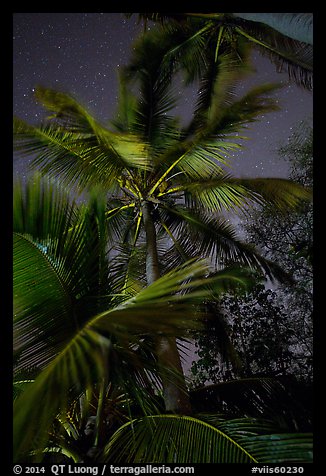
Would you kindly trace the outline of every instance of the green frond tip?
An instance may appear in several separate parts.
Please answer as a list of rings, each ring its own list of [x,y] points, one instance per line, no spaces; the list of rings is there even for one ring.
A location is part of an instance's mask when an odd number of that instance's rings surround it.
[[[104,463],[112,461],[116,463],[128,462],[133,463],[253,463],[257,462],[254,457],[235,441],[224,433],[208,423],[189,416],[169,415],[155,415],[129,422],[117,430],[104,450],[101,459]]]
[[[233,182],[239,186],[243,186],[247,190],[249,199],[261,204],[275,208],[280,212],[298,209],[304,202],[312,200],[312,190],[293,181],[280,178],[257,178],[253,179],[233,179]]]

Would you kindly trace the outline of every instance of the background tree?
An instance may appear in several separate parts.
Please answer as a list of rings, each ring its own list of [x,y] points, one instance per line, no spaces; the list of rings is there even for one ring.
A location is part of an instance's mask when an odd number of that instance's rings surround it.
[[[191,367],[192,379],[192,385],[196,387],[205,385],[209,383],[217,383],[234,379],[257,376],[280,377],[290,377],[303,382],[312,382],[312,355],[311,342],[307,335],[302,335],[295,318],[279,300],[278,293],[260,285],[246,296],[239,298],[235,296],[223,297],[215,307],[215,311],[218,317],[206,319],[206,332],[200,332],[196,344],[198,357]]]
[[[262,225],[259,229],[250,219],[245,226],[249,241],[259,245],[260,252],[271,259],[275,259],[295,277],[292,285],[284,284],[275,288],[277,295],[277,301],[284,306],[291,318],[291,328],[294,334],[296,352],[301,356],[301,373],[297,366],[298,377],[312,379],[313,327],[312,314],[313,308],[313,202],[304,204],[295,212],[286,217],[276,216],[268,207],[256,212],[253,216],[254,221],[258,216]],[[303,121],[297,125],[287,144],[279,148],[279,156],[289,161],[291,168],[290,177],[295,180],[312,188],[313,184],[313,130],[309,121]]]
[[[294,278],[292,285],[274,285],[272,290],[260,286],[245,298],[223,298],[216,306],[215,311],[221,318],[207,321],[207,333],[198,338],[198,361],[193,364],[192,370],[196,384],[204,384],[207,380],[215,383],[240,376],[263,375],[289,375],[302,382],[311,383],[313,374],[312,361],[312,287],[313,271],[312,267],[313,253],[313,204],[303,204],[301,209],[286,216],[277,215],[268,207],[253,211],[251,216],[245,223],[248,239],[256,245],[262,254],[270,259],[277,260]],[[312,188],[313,140],[312,128],[307,121],[297,126],[287,144],[279,149],[280,156],[291,163],[291,178]],[[225,340],[225,335],[229,336],[227,347],[221,347],[221,340]]]

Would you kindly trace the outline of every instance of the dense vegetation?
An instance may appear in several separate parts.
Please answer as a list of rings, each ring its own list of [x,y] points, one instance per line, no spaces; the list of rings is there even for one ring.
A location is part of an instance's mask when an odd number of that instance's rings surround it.
[[[236,377],[257,375],[290,376],[301,382],[311,383],[313,376],[313,349],[312,345],[313,333],[312,319],[313,271],[313,203],[309,202],[290,215],[275,214],[269,207],[254,209],[244,222],[246,239],[258,247],[261,253],[280,264],[293,278],[293,282],[280,284],[274,283],[259,284],[245,296],[233,297],[224,296],[216,305],[215,318],[206,320],[207,333],[199,333],[198,342],[199,359],[193,365],[193,376],[197,384],[204,384],[207,380],[215,383]],[[313,143],[312,127],[304,122],[298,125],[286,145],[279,149],[280,157],[289,162],[291,168],[290,177],[307,186],[312,187]]]

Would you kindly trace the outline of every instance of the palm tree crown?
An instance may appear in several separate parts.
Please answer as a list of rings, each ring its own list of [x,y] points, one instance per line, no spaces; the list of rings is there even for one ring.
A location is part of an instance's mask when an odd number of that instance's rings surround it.
[[[201,94],[196,104],[192,120],[184,128],[172,114],[176,101],[172,91],[172,76],[175,72],[176,66],[168,66],[164,56],[176,40],[168,34],[146,34],[136,47],[134,58],[126,74],[120,78],[120,100],[116,117],[112,122],[115,130],[102,126],[72,97],[64,93],[39,87],[35,95],[54,115],[40,127],[32,127],[15,118],[15,146],[21,151],[37,155],[33,163],[44,173],[57,177],[68,185],[76,185],[80,192],[101,184],[109,194],[107,217],[119,237],[134,244],[141,238],[141,225],[145,223],[148,210],[156,228],[155,233],[159,238],[165,234],[171,247],[164,253],[172,266],[195,254],[214,255],[223,265],[223,260],[239,259],[247,264],[263,266],[256,252],[237,241],[232,228],[219,212],[231,210],[244,211],[252,204],[272,203],[280,209],[294,206],[309,195],[304,189],[289,181],[280,179],[243,179],[232,177],[227,171],[230,161],[230,154],[241,148],[242,133],[247,126],[261,115],[279,108],[270,96],[279,86],[269,84],[256,87],[240,98],[234,97],[234,88],[238,80],[248,69],[246,46],[242,48],[241,56],[227,50],[215,61],[213,53],[209,63],[203,64]],[[139,96],[134,96],[126,79],[132,75],[138,82]],[[192,241],[186,237],[192,233]]]

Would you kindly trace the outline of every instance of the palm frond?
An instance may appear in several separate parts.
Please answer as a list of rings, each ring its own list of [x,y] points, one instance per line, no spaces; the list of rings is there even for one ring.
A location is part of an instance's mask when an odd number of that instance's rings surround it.
[[[255,46],[262,56],[268,57],[271,62],[275,65],[278,72],[287,72],[289,80],[310,91],[313,89],[313,47],[311,46],[289,38],[278,33],[271,29],[265,28],[261,29],[257,24],[253,26],[248,24],[236,27],[236,32],[240,35],[248,39]]]
[[[230,175],[221,172],[212,178],[191,181],[189,184],[185,183],[180,188],[186,192],[186,198],[187,202],[195,207],[197,205],[213,212],[232,211],[244,212],[247,206],[251,203],[250,199],[250,195],[245,187],[235,183]]]
[[[261,115],[278,110],[279,110],[279,106],[271,95],[277,91],[281,86],[281,84],[267,83],[253,87],[244,95],[238,99],[234,100],[231,104],[226,104],[221,111],[216,107],[217,115],[208,123],[206,135],[210,134],[216,136],[228,134],[241,131],[248,127],[249,124],[259,120]]]
[[[132,242],[130,235],[134,236],[133,232],[135,227],[136,213],[135,214],[136,203],[130,199],[125,200],[123,196],[122,198],[107,198],[107,205],[105,214],[107,225],[108,246],[114,255],[117,243],[123,243]]]
[[[212,215],[198,208],[197,209],[185,208],[181,206],[165,206],[164,211],[163,219],[167,226],[171,231],[177,241],[178,245],[172,245],[171,249],[167,253],[165,258],[174,263],[183,262],[185,256],[189,257],[198,256],[210,256],[211,262],[219,269],[228,264],[241,265],[261,272],[272,280],[276,279],[281,281],[291,282],[291,277],[278,265],[260,255],[252,245],[243,242],[237,238],[234,227],[226,220]]]
[[[186,22],[176,22],[166,23],[162,29],[162,34],[170,36],[172,40],[170,48],[166,52],[163,58],[162,68],[170,71],[181,70],[185,77],[185,84],[187,85],[197,80],[199,80],[206,68],[206,51],[205,47],[212,28],[211,23],[193,25],[188,21]]]
[[[278,178],[266,178],[244,179],[233,178],[229,174],[221,173],[212,179],[193,181],[187,185],[181,186],[179,190],[184,190],[189,193],[192,200],[208,210],[216,212],[235,210],[241,213],[246,213],[246,209],[256,205],[266,205],[275,209],[280,212],[298,208],[304,202],[311,199],[311,192],[306,188],[290,180]]]
[[[138,138],[132,134],[128,133],[114,133],[107,128],[102,126],[85,108],[74,99],[71,95],[55,90],[38,86],[35,91],[36,98],[48,109],[56,113],[50,122],[58,125],[66,131],[70,131],[85,136],[90,136],[95,137],[98,144],[108,149],[108,152],[115,153],[119,159],[132,165],[135,159],[135,166],[142,167],[147,166],[146,153],[146,145],[140,142]]]
[[[304,385],[294,382],[289,378],[281,378],[259,377],[246,378],[224,382],[199,388],[191,392],[191,397],[194,408],[196,412],[217,412],[222,411],[229,417],[234,418],[239,416],[243,416],[267,419],[272,422],[279,428],[279,432],[310,432],[312,426],[310,406],[309,405],[309,392]]]
[[[93,133],[97,130],[101,129],[96,120],[88,113],[84,107],[80,104],[70,95],[61,91],[55,90],[38,85],[35,89],[35,99],[45,108],[54,114],[47,119],[54,119],[56,123],[65,126],[65,129],[72,131],[86,134]]]
[[[237,185],[244,186],[249,193],[250,198],[257,202],[275,209],[276,208],[278,212],[287,212],[292,209],[297,209],[305,202],[312,200],[312,192],[310,189],[290,180],[278,178],[256,178],[252,179],[234,179],[233,182]]]
[[[173,178],[176,174],[185,175],[186,179],[195,179],[208,178],[213,175],[222,173],[222,165],[229,165],[228,156],[231,152],[239,147],[236,143],[229,141],[218,140],[210,138],[206,140],[202,137],[198,137],[194,140],[184,140],[166,150],[156,161],[159,167],[158,172],[155,178],[156,182],[152,190],[153,191],[161,184],[163,180],[170,180],[173,185]]]
[[[21,368],[31,368],[46,364],[57,352],[55,344],[58,339],[61,343],[76,324],[72,321],[73,307],[71,296],[61,279],[56,267],[38,245],[19,234],[14,234],[14,310],[15,314],[14,333],[14,347],[17,370]],[[42,325],[46,321],[46,326]]]
[[[133,136],[129,135],[114,135],[102,127],[100,131],[79,132],[73,131],[51,122],[38,127],[29,125],[14,117],[14,145],[16,150],[33,157],[31,165],[38,168],[42,173],[46,173],[56,177],[58,176],[68,184],[78,184],[78,188],[82,190],[88,186],[102,184],[107,187],[116,182],[123,174],[126,168],[139,168],[143,170],[147,168],[147,153],[146,146]]]
[[[311,433],[289,433],[291,434],[281,433],[282,434],[262,435],[256,436],[254,437],[238,440],[247,451],[254,455],[260,463],[273,463],[275,464],[294,463],[298,464],[303,463],[313,463],[313,438]]]
[[[14,400],[24,391],[27,386],[34,382],[34,380],[18,380],[13,382],[13,400]]]
[[[234,13],[233,15],[251,22],[257,22],[265,24],[279,32],[283,35],[294,39],[298,41],[312,45],[313,43],[313,13]]]
[[[130,132],[131,133],[134,129],[136,118],[137,104],[137,100],[135,96],[128,85],[124,75],[121,72],[118,76],[118,84],[119,88],[118,95],[118,107],[115,116],[111,121],[116,130],[122,133]]]
[[[193,179],[203,178],[208,179],[216,174],[221,174],[221,165],[229,165],[229,158],[232,152],[242,147],[239,141],[247,137],[237,135],[240,129],[244,129],[252,122],[257,121],[260,115],[278,109],[277,105],[273,99],[269,97],[280,85],[266,84],[254,88],[241,98],[229,104],[223,104],[223,98],[218,95],[213,99],[214,103],[209,112],[209,121],[207,117],[192,125],[182,140],[162,154],[159,160],[162,166],[177,172],[182,172],[187,176]],[[187,139],[190,130],[192,135]]]
[[[124,243],[120,245],[116,245],[114,249],[115,255],[111,261],[111,267],[113,286],[126,296],[130,297],[136,295],[146,285],[145,272],[145,264],[146,252],[145,248],[138,246],[136,249],[133,244]]]
[[[170,271],[129,300],[115,308],[115,315],[120,315],[119,326],[121,330],[124,326],[124,319],[128,319],[128,313],[131,306],[134,313],[139,312],[139,319],[133,324],[136,328],[145,330],[147,317],[153,314],[153,309],[149,306],[147,310],[143,307],[143,303],[155,300],[155,313],[169,305],[169,316],[165,319],[171,319],[171,324],[175,315],[178,320],[179,327],[182,324],[178,317],[181,311],[183,305],[192,305],[202,302],[205,298],[214,294],[222,293],[235,286],[239,289],[245,290],[252,286],[254,281],[251,274],[248,270],[240,268],[229,268],[218,272],[212,273],[205,259],[194,259],[184,263],[176,269]],[[99,315],[103,319],[113,311],[109,310]],[[184,323],[186,329],[189,324],[186,316]],[[159,328],[164,323],[156,323]]]
[[[212,124],[216,124],[223,113],[225,108],[230,106],[236,100],[236,88],[240,80],[251,70],[251,66],[249,58],[249,51],[244,42],[238,42],[236,51],[230,47],[226,42],[222,42],[218,52],[216,51],[214,56],[214,48],[212,43],[216,41],[215,32],[210,34],[214,37],[210,41],[210,43],[205,45],[205,60],[206,68],[201,74],[198,92],[198,96],[194,110],[194,116],[187,130],[187,134],[192,134],[203,130],[212,129]],[[219,32],[224,32],[221,28]]]
[[[146,418],[135,420],[122,426],[113,436],[104,450],[101,460],[105,462],[151,463],[245,463],[256,462],[255,458],[240,445],[221,431],[207,423],[192,417],[169,415],[156,415]]]
[[[313,458],[313,447],[312,434],[308,432],[304,433],[300,432],[295,432],[291,433],[281,428],[272,421],[259,418],[250,418],[220,419],[217,415],[216,422],[214,415],[206,414],[196,416],[201,419],[210,423],[238,443],[257,459],[258,463],[271,463],[275,464],[290,463],[311,463]]]
[[[138,82],[140,95],[136,109],[135,132],[151,147],[151,151],[154,156],[162,150],[162,149],[176,140],[178,136],[177,119],[169,114],[176,104],[176,95],[172,88],[171,75],[171,71],[162,71],[162,58],[171,43],[171,38],[167,35],[161,35],[154,31],[149,35],[144,35],[140,40],[136,41],[130,63],[125,71],[126,77]]]
[[[55,359],[51,361],[35,380],[33,384],[24,391],[16,400],[14,404],[14,448],[15,458],[19,458],[32,449],[46,447],[49,437],[48,432],[54,420],[59,413],[68,409],[69,399],[80,395],[83,389],[88,387],[94,380],[99,380],[102,375],[97,374],[100,368],[100,362],[104,365],[104,352],[106,340],[90,333],[82,339],[73,338]],[[60,389],[58,393],[58,384]]]
[[[13,197],[13,231],[20,234],[28,235],[45,247],[51,246],[51,252],[58,256],[61,253],[55,251],[64,241],[69,229],[74,223],[77,217],[77,207],[75,201],[71,199],[67,190],[62,186],[56,182],[49,179],[42,179],[39,173],[35,173],[24,185],[21,181],[14,182]],[[50,244],[50,238],[53,238]]]
[[[88,207],[77,208],[67,195],[62,193],[62,188],[37,176],[30,180],[23,189],[21,184],[14,187],[14,298],[15,320],[14,326],[15,342],[19,356],[16,369],[43,366],[60,350],[62,345],[81,324],[90,311],[94,313],[105,302],[105,298],[98,298],[109,293],[111,289],[107,278],[108,270],[106,243],[105,203],[98,193],[90,199]]]
[[[87,204],[79,206],[71,199],[68,191],[50,179],[41,178],[37,173],[23,187],[22,184],[15,184],[14,191],[14,231],[21,234],[39,247],[55,268],[66,288],[72,295],[81,297],[91,290],[96,294],[95,289],[103,279],[103,273],[107,266],[107,250],[106,204],[104,191],[95,187],[89,196]]]
[[[61,349],[52,357],[33,383],[15,402],[15,450],[18,455],[35,445],[40,446],[46,444],[49,426],[59,411],[63,411],[67,406],[67,398],[78,396],[82,390],[103,378],[111,349],[119,351],[121,360],[131,362],[131,356],[135,355],[130,344],[141,346],[144,335],[188,335],[189,328],[198,326],[198,318],[194,304],[214,292],[223,292],[229,282],[234,280],[237,286],[247,286],[248,276],[231,273],[222,273],[207,279],[208,268],[202,262],[185,263],[179,270],[164,276],[132,298],[111,309],[89,318],[84,324],[74,328],[64,340],[60,332]],[[149,363],[141,360],[142,368],[147,368]],[[39,356],[36,348],[34,360],[39,361]],[[55,391],[60,380],[60,392]],[[47,327],[47,321],[42,326]],[[109,336],[114,336],[113,341]],[[26,336],[30,336],[28,330]]]

